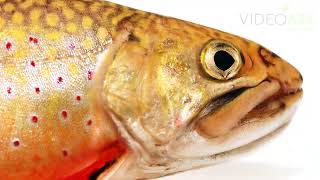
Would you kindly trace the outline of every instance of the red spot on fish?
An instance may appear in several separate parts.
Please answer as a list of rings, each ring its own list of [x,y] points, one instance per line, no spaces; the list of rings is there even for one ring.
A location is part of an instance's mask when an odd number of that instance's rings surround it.
[[[75,45],[73,43],[69,45],[69,47],[72,51],[73,50],[75,49]]]
[[[35,67],[36,66],[35,61],[31,61],[30,65],[31,63],[31,66]]]
[[[12,88],[11,87],[7,87],[7,93],[10,94],[12,93]]]
[[[81,101],[81,96],[79,94],[77,97],[76,95],[76,100],[79,101]]]
[[[38,39],[33,37],[29,37],[29,42],[32,43],[37,44],[38,43]]]
[[[20,141],[18,140],[14,140],[13,143],[14,146],[16,147],[20,146]]]
[[[90,70],[89,70],[87,75],[88,79],[88,80],[92,80],[93,76],[93,72]]]
[[[32,116],[31,120],[33,123],[37,123],[38,121],[38,117],[36,116]]]
[[[38,39],[36,38],[35,37],[33,41],[36,45],[38,43]]]
[[[62,116],[65,120],[68,116],[68,115],[67,111],[63,110],[61,113]]]
[[[6,45],[5,45],[7,50],[10,50],[12,47],[12,43],[11,42],[7,42]]]
[[[90,118],[87,122],[87,125],[90,126],[91,126],[93,122]]]
[[[38,95],[40,93],[40,89],[41,88],[37,87],[36,86],[35,91]]]
[[[63,82],[63,78],[62,77],[58,77],[58,81],[57,81],[59,84]]]
[[[68,151],[67,150],[63,150],[62,153],[64,157],[68,156]]]

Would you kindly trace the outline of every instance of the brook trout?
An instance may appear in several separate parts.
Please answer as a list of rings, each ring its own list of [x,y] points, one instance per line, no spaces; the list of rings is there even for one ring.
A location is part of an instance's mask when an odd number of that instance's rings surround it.
[[[296,69],[277,55],[255,42],[221,31],[181,20],[141,11],[104,1],[67,0],[0,0],[0,179],[149,179],[213,164],[240,154],[269,139],[286,126],[293,115],[302,96],[302,77]]]

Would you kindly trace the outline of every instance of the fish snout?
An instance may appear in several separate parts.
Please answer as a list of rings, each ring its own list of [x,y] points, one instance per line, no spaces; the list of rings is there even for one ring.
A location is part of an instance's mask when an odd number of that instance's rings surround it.
[[[266,65],[269,78],[277,80],[280,83],[281,87],[281,93],[285,95],[294,94],[302,90],[303,78],[300,72],[293,66],[274,53],[263,47],[261,47],[259,51],[259,53],[264,64]]]

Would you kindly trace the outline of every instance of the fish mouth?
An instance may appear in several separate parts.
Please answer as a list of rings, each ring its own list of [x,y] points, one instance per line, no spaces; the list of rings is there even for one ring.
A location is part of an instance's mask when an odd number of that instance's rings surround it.
[[[288,91],[284,91],[279,82],[275,80],[265,80],[255,87],[238,89],[210,102],[198,115],[192,128],[187,135],[181,137],[169,148],[173,150],[172,156],[176,158],[201,158],[230,154],[238,149],[252,149],[255,142],[270,136],[290,122],[292,117],[295,112],[304,92],[301,88]],[[254,103],[247,102],[243,103],[239,103],[236,101],[242,101],[262,89],[269,89],[262,92],[263,95],[254,96],[251,100],[256,99]],[[246,110],[241,113],[234,112],[242,108]],[[227,120],[219,118],[227,116]],[[230,109],[225,107],[229,105]],[[233,112],[235,116],[231,115]]]
[[[203,135],[209,138],[213,138],[217,137],[222,136],[227,133],[234,128],[242,125],[248,121],[252,119],[263,119],[266,117],[268,117],[282,109],[285,109],[287,104],[285,99],[289,96],[297,93],[301,89],[289,90],[282,87],[279,81],[271,79],[263,81],[255,87],[239,89],[233,92],[227,94],[208,104],[208,105],[204,110],[200,112],[200,117],[198,123],[197,131]],[[219,102],[224,102],[219,106]]]

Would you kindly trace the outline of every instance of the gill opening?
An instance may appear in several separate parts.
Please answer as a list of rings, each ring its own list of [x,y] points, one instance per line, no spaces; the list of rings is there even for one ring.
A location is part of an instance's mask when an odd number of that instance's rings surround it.
[[[96,122],[99,122],[99,131],[97,132],[106,137],[112,141],[116,141],[119,136],[116,126],[113,121],[111,116],[110,111],[108,104],[107,99],[103,97],[103,92],[105,77],[116,56],[117,53],[121,47],[128,39],[130,34],[127,30],[123,30],[114,38],[113,38],[111,43],[107,50],[98,55],[97,59],[98,61],[94,73],[93,79],[89,89],[89,101],[92,115]]]

